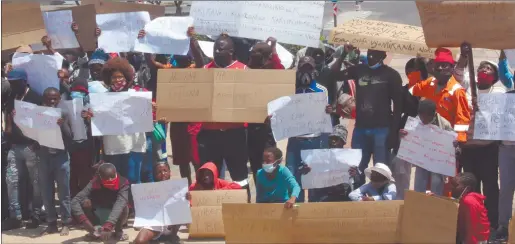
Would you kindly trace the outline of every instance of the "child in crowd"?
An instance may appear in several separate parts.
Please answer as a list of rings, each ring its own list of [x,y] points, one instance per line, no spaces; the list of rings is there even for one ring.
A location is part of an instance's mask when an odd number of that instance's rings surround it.
[[[377,163],[376,165],[370,168],[365,169],[364,174],[365,172],[366,177],[370,179],[369,183],[363,185],[349,194],[349,198],[353,201],[371,201],[392,200],[396,200],[396,188],[394,183],[395,181],[392,175],[391,171],[388,166],[382,163]]]
[[[218,174],[218,170],[215,164],[211,162],[206,162],[196,173],[196,182],[190,185],[189,189],[190,191],[199,190],[224,190],[237,189],[241,189],[241,186],[236,183],[227,181],[222,179],[219,179]],[[186,195],[189,201],[191,198],[189,194]]]
[[[68,226],[71,222],[70,191],[70,163],[68,153],[66,149],[64,150],[40,146],[38,153],[40,160],[38,166],[42,200],[48,215],[46,220],[49,226],[40,234],[49,234],[58,232],[57,221],[57,215],[54,200],[54,182],[57,182],[58,196],[60,205],[61,217],[63,227],[61,231],[62,236],[70,234]],[[57,107],[61,99],[60,91],[52,86],[44,90],[43,97],[43,106],[48,107]],[[65,123],[62,117],[57,122],[62,129],[62,136],[66,146],[69,144],[71,136],[71,129],[68,122]]]
[[[127,235],[123,233],[122,226],[127,222],[129,210],[128,205],[129,190],[130,186],[129,181],[125,178],[117,173],[116,167],[110,163],[103,163],[98,168],[97,174],[84,189],[75,196],[71,202],[72,214],[77,219],[79,224],[82,224],[84,229],[89,232],[88,237],[95,239],[101,238],[104,241],[106,241],[112,236],[114,228],[114,235],[117,240],[124,241],[128,239]],[[103,224],[100,228],[95,228],[93,224]]]
[[[134,242],[136,244],[141,244],[148,243],[153,240],[158,240],[162,241],[163,237],[168,237],[172,244],[176,244],[180,243],[180,239],[177,234],[180,227],[180,225],[174,225],[170,226],[155,226],[143,227],[138,234]],[[157,182],[162,181],[170,180],[171,172],[169,164],[165,161],[160,161],[155,167],[154,178]]]
[[[292,208],[298,197],[301,189],[295,178],[289,170],[289,169],[281,165],[283,155],[281,150],[275,147],[265,149],[263,156],[264,159],[262,169],[258,170],[256,177],[256,203],[285,203],[285,208]]]

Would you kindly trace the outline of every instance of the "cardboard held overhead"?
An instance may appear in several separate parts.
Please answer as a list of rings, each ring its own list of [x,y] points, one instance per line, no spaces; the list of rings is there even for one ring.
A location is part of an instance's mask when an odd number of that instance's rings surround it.
[[[218,190],[216,191],[191,191],[191,206],[192,222],[189,226],[189,238],[223,238],[225,234],[222,216],[222,203],[247,203],[247,194],[246,190]]]
[[[502,49],[506,49],[515,48],[515,1],[418,1],[416,2],[420,17],[426,42],[429,47],[439,47],[443,46],[452,47],[459,47],[462,42],[466,41],[470,43],[473,48]]]
[[[406,190],[403,210],[401,243],[418,243],[423,244],[427,243],[442,244],[454,243],[456,239],[458,211],[459,203],[450,199],[432,196],[428,196],[422,193]]]
[[[328,203],[304,203],[293,209],[285,209],[283,204],[223,204],[222,210],[226,236],[226,243],[399,243],[402,215],[403,201],[380,201],[376,202],[350,202]]]
[[[67,8],[63,8],[52,11],[58,11],[71,10],[72,12],[73,21],[79,26],[79,30],[78,41],[84,50],[85,51],[94,51],[96,48],[96,38],[95,34],[96,24],[96,11],[94,5],[83,5]]]
[[[294,94],[295,88],[295,70],[257,70],[247,69],[243,70],[227,69],[158,69],[157,90],[158,118],[165,118],[171,122],[236,122],[263,123],[267,116],[267,103],[280,97]]]
[[[46,35],[46,31],[39,2],[24,2],[22,3],[2,3],[2,50],[14,48],[24,45],[28,45],[41,42],[41,38]]]
[[[344,45],[348,42],[356,47],[410,55],[415,55],[419,54],[426,57],[433,57],[435,49],[431,49],[426,45],[422,28],[420,27],[401,24],[363,19],[354,19],[332,29],[329,38],[329,43]]]
[[[96,13],[99,14],[115,13],[130,12],[147,11],[152,19],[159,17],[165,16],[165,7],[160,5],[144,4],[118,2],[106,0],[82,0],[80,5],[94,4],[96,9]]]

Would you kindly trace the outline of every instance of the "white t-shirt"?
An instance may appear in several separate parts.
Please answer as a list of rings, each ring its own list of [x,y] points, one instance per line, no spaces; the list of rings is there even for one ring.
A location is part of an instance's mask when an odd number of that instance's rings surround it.
[[[104,152],[107,155],[114,155],[125,154],[131,152],[146,152],[146,140],[145,133],[138,133],[127,135],[109,135],[103,136]]]

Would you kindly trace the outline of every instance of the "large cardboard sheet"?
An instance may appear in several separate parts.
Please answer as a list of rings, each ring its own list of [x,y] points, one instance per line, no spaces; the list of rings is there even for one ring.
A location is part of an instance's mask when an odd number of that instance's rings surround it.
[[[96,23],[95,19],[96,13],[95,6],[90,4],[91,5],[84,5],[67,8],[61,8],[55,11],[71,10],[72,12],[73,21],[79,26],[79,34],[77,38],[80,44],[85,51],[94,51],[96,48],[96,40],[95,33]]]
[[[429,196],[425,194],[412,191],[406,190],[404,204],[402,222],[401,243],[418,243],[423,244],[427,243],[442,244],[455,243],[456,238],[458,211],[459,204],[455,201],[439,197]]]
[[[429,47],[439,47],[443,46],[454,47],[458,47],[464,41],[470,42],[473,48],[504,49],[515,48],[515,1],[418,1],[416,2],[424,32],[426,42]]]
[[[383,51],[402,54],[413,55],[419,54],[426,57],[434,57],[434,49],[430,48],[426,45],[423,31],[421,27],[407,25],[380,21],[361,19],[353,19],[333,29],[330,34],[329,43],[338,44],[345,44],[348,42],[356,47]]]
[[[143,4],[131,3],[118,2],[106,0],[82,0],[81,5],[95,4],[96,12],[98,14],[116,13],[145,11],[149,12],[151,20],[165,15],[165,7],[160,5]]]
[[[225,234],[222,216],[222,203],[247,203],[247,192],[244,190],[218,190],[216,191],[191,191],[191,206],[192,222],[189,227],[189,238],[223,238]]]
[[[262,70],[204,69],[159,69],[158,74],[157,102],[158,106],[157,117],[161,118],[165,117],[169,122],[239,122],[262,123],[267,116],[267,106],[268,102],[282,96],[294,94],[295,88],[295,71],[289,70]]]
[[[293,209],[284,209],[284,204],[223,204],[223,216],[226,235],[226,243],[355,243],[399,243],[403,201],[381,201],[379,202],[352,202],[330,203],[311,203],[301,204]]]
[[[41,42],[41,39],[46,33],[45,27],[41,11],[39,2],[24,2],[22,3],[2,3],[2,50],[16,48],[22,45],[29,45],[35,43]]]

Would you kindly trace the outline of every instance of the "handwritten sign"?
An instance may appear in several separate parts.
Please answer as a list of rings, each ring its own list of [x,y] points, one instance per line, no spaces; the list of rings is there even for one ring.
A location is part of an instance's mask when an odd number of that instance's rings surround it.
[[[45,89],[49,87],[53,87],[59,89],[59,80],[57,75],[57,71],[61,69],[63,60],[63,56],[49,55],[21,54],[13,56],[13,68],[21,68],[25,70],[27,74],[27,81],[31,88],[33,90],[39,94],[42,95]]]
[[[271,36],[275,37],[279,40],[284,43],[306,46],[318,47],[320,42],[320,35],[323,25],[324,3],[315,1],[194,1],[191,7],[190,14],[195,20],[195,28],[198,33],[209,35],[218,35],[223,32],[227,32],[229,35],[233,36],[263,40]]]
[[[515,94],[509,93],[504,94],[500,93],[496,93],[492,94],[479,94],[478,101],[479,111],[476,112],[474,128],[474,139],[489,140],[500,140],[515,141]]]
[[[56,12],[61,11],[71,11],[73,20],[79,27],[79,32],[80,34],[76,37],[81,46],[85,51],[94,51],[96,48],[96,44],[97,40],[95,36],[96,20],[95,22],[96,15],[95,6],[82,4],[83,5],[66,8],[59,8],[59,10],[55,10]],[[71,30],[71,26],[68,26],[68,29]],[[55,11],[49,11],[50,13]]]
[[[401,139],[401,142],[397,157],[432,172],[449,176],[455,176],[456,170],[456,163],[455,148],[453,143],[456,139],[456,133],[449,131],[445,131],[432,124],[428,125],[424,125],[418,118],[409,117],[405,127],[408,132],[407,136]]]
[[[407,25],[380,21],[361,19],[353,19],[333,29],[330,34],[329,43],[344,45],[348,42],[356,47],[370,49],[379,50],[388,52],[412,55],[419,54],[426,57],[434,57],[434,49],[430,48],[426,45],[423,31],[421,27]]]
[[[428,196],[422,193],[406,190],[402,218],[401,243],[427,243],[442,244],[455,243],[456,239],[457,224],[458,218],[458,202],[454,201],[450,199],[432,196]]]
[[[226,243],[398,243],[400,231],[400,219],[403,201],[384,201],[382,202],[351,202],[329,203],[305,203],[292,210],[286,210],[282,204],[223,204],[223,216],[226,235]]]
[[[268,114],[272,115],[271,120],[271,124],[273,135],[276,141],[279,141],[286,138],[314,133],[332,132],[331,118],[325,111],[328,102],[326,93],[320,92],[318,93],[313,93],[299,94],[282,97],[270,102],[268,105]]]
[[[87,131],[85,123],[84,118],[82,118],[81,114],[84,108],[83,103],[83,98],[77,98],[72,100],[66,101],[60,101],[59,106],[62,110],[63,115],[65,115],[70,122],[72,133],[72,139],[78,141],[87,139]]]
[[[41,11],[39,2],[7,3],[1,2],[2,10],[2,45],[2,50],[17,48],[23,45],[29,45],[33,43],[41,42],[41,37],[46,34],[45,27]]]
[[[426,42],[429,47],[459,47],[463,41],[467,41],[475,48],[485,48],[497,50],[515,48],[515,2],[509,1],[416,1],[423,29]]]
[[[94,115],[91,121],[92,136],[115,135],[124,135],[142,132],[148,132],[153,131],[152,107],[151,102],[152,96],[152,92],[108,92],[104,93],[90,93],[90,103],[91,109]]]
[[[133,184],[131,186],[131,190],[134,201],[135,211],[134,227],[153,226],[165,226],[191,223],[192,218],[190,210],[189,201],[186,200],[185,196],[188,191],[188,183],[186,178],[175,180],[169,180],[151,183]]]
[[[165,117],[172,122],[238,122],[263,123],[267,116],[266,106],[268,102],[279,97],[295,93],[295,71],[275,70],[262,70],[206,69],[159,69],[158,74],[157,105],[158,103],[157,118]]]
[[[350,177],[348,172],[351,166],[359,166],[360,160],[361,162],[362,153],[360,149],[317,149],[313,150],[302,150],[301,155],[302,161],[306,163],[312,170],[307,174],[302,176],[302,185],[304,189],[322,188],[341,184],[345,183],[349,183],[349,179]]]
[[[190,17],[160,17],[145,25],[145,30],[146,34],[144,38],[137,39],[135,45],[134,50],[139,52],[164,54],[187,55],[188,51],[189,51],[190,39],[187,35],[188,26],[189,27],[193,25],[193,19]]]
[[[61,109],[57,108],[38,106],[34,104],[26,102],[15,100],[15,108],[16,114],[13,120],[25,136],[37,141],[40,145],[52,148],[64,149],[64,145],[60,127],[57,123],[58,119],[61,118]]]
[[[64,10],[62,11],[44,12],[43,15],[48,37],[52,40],[52,45],[55,49],[76,48],[80,46],[71,27],[73,21],[72,14],[72,10]]]
[[[118,13],[106,14],[100,14],[96,16],[97,27],[100,28],[102,32],[98,39],[99,48],[103,48],[107,52],[129,52],[134,50],[134,45],[137,39],[139,31],[144,29],[145,26],[150,20],[149,12],[139,12]]]
[[[247,203],[247,192],[244,190],[218,190],[216,191],[191,191],[191,204],[192,222],[189,227],[189,238],[220,238],[225,236],[222,215],[222,203]]]

